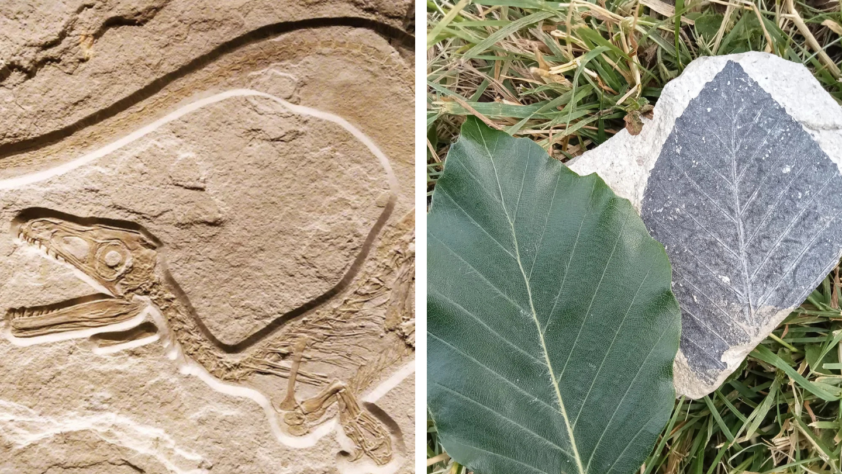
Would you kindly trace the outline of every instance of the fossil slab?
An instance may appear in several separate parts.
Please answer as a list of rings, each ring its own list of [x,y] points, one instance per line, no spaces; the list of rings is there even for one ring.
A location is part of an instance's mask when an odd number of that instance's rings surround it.
[[[316,1],[310,10],[261,0],[234,2],[204,14],[185,1],[139,0],[105,5],[69,2],[49,59],[27,42],[0,66],[6,133],[0,144],[0,472],[44,472],[53,469],[93,473],[324,472],[387,474],[412,471],[414,340],[414,265],[413,154],[414,80],[410,34],[404,30],[409,3]],[[25,14],[0,6],[0,26],[48,18],[36,5]],[[136,52],[152,47],[163,60],[132,75],[142,59]],[[64,98],[34,92],[49,85],[70,91]],[[196,36],[162,33],[186,25]]]
[[[635,137],[624,130],[603,145],[577,159],[570,168],[581,174],[597,172],[617,193],[633,201],[652,235],[664,244],[673,266],[673,288],[682,308],[682,334],[680,351],[675,364],[676,392],[698,399],[716,389],[739,365],[746,355],[801,303],[839,261],[842,250],[842,199],[838,191],[842,186],[842,110],[803,66],[761,52],[730,56],[700,59],[690,64],[680,77],[667,84],[654,110],[654,116]]]

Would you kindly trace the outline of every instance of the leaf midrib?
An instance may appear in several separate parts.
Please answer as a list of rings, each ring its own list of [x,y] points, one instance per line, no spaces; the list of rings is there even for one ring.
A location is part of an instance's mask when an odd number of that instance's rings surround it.
[[[554,388],[573,452],[579,474],[585,474],[573,432],[560,391],[558,382],[555,377],[555,373],[551,363],[545,341],[533,302],[530,283],[522,264],[515,227],[507,209],[495,162],[487,144],[484,134],[479,132],[486,152],[492,165],[500,196],[501,205],[511,230],[516,259],[526,287],[532,317],[535,324],[542,350],[553,387]],[[530,156],[528,154],[525,160],[528,169]],[[522,181],[521,194],[523,189]]]
[[[732,186],[735,203],[735,221],[737,225],[737,229],[739,241],[739,253],[742,269],[744,286],[743,291],[746,296],[748,304],[749,316],[753,321],[755,312],[754,305],[752,298],[752,286],[750,278],[749,280],[748,260],[746,253],[745,233],[739,189],[738,170],[736,143],[737,138],[735,128],[737,119],[742,112],[742,107],[732,118],[731,143],[731,147],[730,151],[732,164],[732,174],[734,182]]]
[[[705,230],[716,239],[722,248],[732,253],[740,263],[743,283],[742,294],[732,287],[740,300],[746,305],[749,317],[753,319],[757,308],[763,306],[780,285],[784,278],[800,260],[806,250],[829,226],[832,220],[816,234],[782,274],[775,286],[755,298],[752,292],[755,279],[779,245],[816,197],[820,194],[833,179],[832,175],[813,196],[807,205],[803,206],[779,235],[771,249],[767,250],[762,260],[753,270],[749,269],[749,261],[746,253],[748,248],[760,232],[772,211],[799,176],[806,166],[800,167],[783,190],[775,197],[774,201],[750,235],[746,235],[744,216],[746,210],[754,201],[766,178],[760,183],[745,203],[741,202],[739,189],[744,175],[760,152],[756,150],[738,172],[737,153],[737,142],[741,141],[737,134],[737,127],[732,125],[738,121],[745,108],[741,107],[738,111],[729,110],[725,112],[732,122],[730,137],[730,146],[717,135],[713,135],[729,155],[731,163],[732,182],[717,172],[723,180],[729,184],[732,190],[735,208],[734,216],[720,207],[715,200],[705,193],[683,168],[679,167],[687,179],[715,206],[730,220],[736,225],[739,239],[738,254],[702,225],[691,215],[690,216],[699,227]],[[774,126],[769,128],[758,150],[764,149],[773,131],[777,130],[781,121],[777,121]],[[752,122],[756,125],[756,120],[766,109],[760,109]],[[716,331],[711,331],[721,338]]]

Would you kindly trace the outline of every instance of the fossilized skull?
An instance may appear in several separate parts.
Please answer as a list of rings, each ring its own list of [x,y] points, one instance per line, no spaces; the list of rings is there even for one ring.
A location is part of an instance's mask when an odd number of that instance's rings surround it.
[[[19,237],[29,243],[44,248],[48,255],[70,264],[92,278],[114,296],[122,296],[136,291],[153,278],[157,259],[156,249],[157,245],[140,231],[114,227],[101,224],[84,225],[53,217],[31,219],[25,222],[19,228]]]
[[[74,267],[107,293],[38,307],[10,309],[6,317],[11,321],[12,334],[18,337],[30,337],[89,328],[96,328],[118,323],[137,316],[147,306],[144,302],[133,299],[132,295],[144,295],[158,281],[155,272],[157,261],[157,243],[143,231],[74,218],[70,216],[63,218],[50,216],[25,219],[18,223],[17,233],[21,240],[42,250],[49,256]]]

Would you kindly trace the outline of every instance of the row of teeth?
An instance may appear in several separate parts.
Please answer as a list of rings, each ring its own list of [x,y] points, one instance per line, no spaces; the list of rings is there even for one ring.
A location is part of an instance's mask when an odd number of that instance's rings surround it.
[[[7,315],[7,319],[14,321],[15,320],[28,318],[47,315],[58,311],[60,309],[34,308],[13,308],[8,310]]]
[[[19,239],[39,249],[43,254],[60,262],[67,262],[64,258],[38,240],[27,236],[21,231],[18,236]]]
[[[46,315],[56,312],[59,309],[35,308],[10,308],[7,313],[7,318],[10,320],[15,320]],[[65,261],[65,259],[59,256],[40,241],[34,238],[28,236],[23,232],[19,232],[18,237],[19,239],[39,249],[43,254],[60,261]]]

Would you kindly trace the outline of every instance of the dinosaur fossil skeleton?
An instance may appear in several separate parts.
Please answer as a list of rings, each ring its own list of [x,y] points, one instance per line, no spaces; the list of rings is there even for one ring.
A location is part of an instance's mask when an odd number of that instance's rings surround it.
[[[239,382],[256,372],[288,378],[288,388],[285,398],[275,406],[289,433],[298,437],[310,433],[312,425],[323,423],[330,408],[338,407],[340,423],[346,435],[356,446],[355,460],[365,454],[380,466],[392,460],[392,443],[388,430],[357,401],[355,392],[362,389],[361,376],[370,381],[372,368],[362,366],[350,384],[299,369],[308,344],[319,343],[305,330],[285,336],[285,349],[272,348],[250,351],[227,349],[208,340],[213,338],[165,267],[162,243],[143,229],[131,223],[80,218],[41,210],[36,216],[20,219],[15,225],[20,242],[39,248],[47,256],[70,265],[81,273],[101,293],[91,296],[45,306],[9,309],[7,318],[12,335],[19,338],[29,338],[85,329],[105,328],[90,338],[98,347],[107,347],[156,335],[158,329],[150,320],[121,332],[107,332],[107,327],[138,317],[152,304],[166,317],[175,340],[186,355],[197,362],[218,379]],[[396,304],[404,309],[408,292],[407,262],[415,262],[413,255],[401,257],[397,268],[390,267],[397,276],[395,289],[401,296]],[[295,387],[298,382],[325,387],[318,395],[300,402],[295,398]],[[388,353],[373,365],[383,369],[402,356]],[[292,366],[286,367],[271,356],[284,353],[293,355]],[[404,235],[398,246],[402,248],[408,245]],[[393,315],[389,326],[398,326]],[[371,276],[362,289],[373,284]]]

